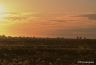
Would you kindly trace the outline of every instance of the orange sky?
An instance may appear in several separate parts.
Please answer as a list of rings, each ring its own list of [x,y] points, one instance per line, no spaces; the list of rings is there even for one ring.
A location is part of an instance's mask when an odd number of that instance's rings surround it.
[[[21,36],[28,36],[45,37],[72,37],[72,38],[77,36],[77,35],[81,36],[85,36],[91,38],[96,38],[96,0],[0,0],[0,33],[1,35],[5,34],[3,35]]]

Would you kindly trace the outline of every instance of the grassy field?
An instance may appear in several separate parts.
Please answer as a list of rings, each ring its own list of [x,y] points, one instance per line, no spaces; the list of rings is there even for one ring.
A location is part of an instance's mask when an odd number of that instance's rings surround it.
[[[48,48],[46,48],[40,47],[42,48],[38,47],[22,47],[18,46],[20,47],[2,47],[0,50],[0,65],[77,65],[79,64],[78,61],[94,61],[95,63],[96,54],[96,50],[86,50],[88,49],[84,50],[83,48],[83,50],[73,49],[60,49],[56,48],[58,49],[54,48],[56,49],[52,48],[54,49],[50,48],[52,49]],[[87,63],[86,65],[88,65]],[[93,65],[92,63],[91,65]]]
[[[58,38],[60,39],[54,38],[56,39],[52,38],[45,38],[47,39],[43,38],[9,38],[5,37],[0,39],[0,65],[95,65],[96,59],[96,40],[94,39],[66,39]]]

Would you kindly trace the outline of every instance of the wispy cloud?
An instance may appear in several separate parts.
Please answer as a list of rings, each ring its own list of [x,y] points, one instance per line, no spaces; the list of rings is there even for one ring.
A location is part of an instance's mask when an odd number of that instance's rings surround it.
[[[47,21],[58,22],[66,22],[66,20],[62,20],[52,19],[54,20],[49,20]]]
[[[69,20],[71,19],[68,20],[64,19],[66,20],[62,19],[52,19],[54,20],[50,20],[48,21],[59,22],[59,23],[62,22],[60,23],[64,22],[64,23],[69,22],[72,21],[70,22],[75,21],[79,21],[77,20]]]
[[[92,13],[94,14],[85,14],[77,16],[74,17],[85,17],[89,19],[90,20],[96,20],[96,13]]]
[[[36,15],[34,14],[31,13],[33,12],[28,13],[30,12],[24,13],[26,12],[20,13],[10,12],[6,12],[6,16],[4,18],[9,21],[11,21],[9,20],[15,21],[28,20],[33,18],[38,17],[36,13]]]
[[[17,21],[17,20],[21,21],[19,20],[23,20],[27,19],[27,17],[17,16],[8,16],[10,17],[6,17],[6,19],[11,20]]]

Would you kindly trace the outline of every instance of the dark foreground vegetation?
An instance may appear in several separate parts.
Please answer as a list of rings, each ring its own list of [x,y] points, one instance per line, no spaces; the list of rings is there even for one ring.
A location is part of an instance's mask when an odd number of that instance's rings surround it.
[[[34,38],[26,37],[12,37],[0,36],[0,65],[96,65],[96,39],[72,39],[56,38],[38,38],[32,37]],[[83,62],[90,62],[88,63],[81,63]],[[83,61],[80,63],[78,62]]]

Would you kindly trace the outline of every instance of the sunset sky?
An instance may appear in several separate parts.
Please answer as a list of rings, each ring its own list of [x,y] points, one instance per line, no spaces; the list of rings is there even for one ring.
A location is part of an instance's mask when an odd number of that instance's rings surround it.
[[[77,36],[81,36],[91,38],[96,38],[96,0],[0,0],[0,35],[17,36],[27,36],[44,37],[58,37],[73,38]]]

